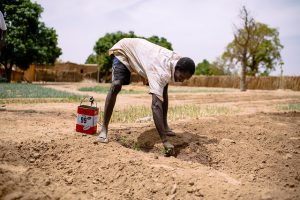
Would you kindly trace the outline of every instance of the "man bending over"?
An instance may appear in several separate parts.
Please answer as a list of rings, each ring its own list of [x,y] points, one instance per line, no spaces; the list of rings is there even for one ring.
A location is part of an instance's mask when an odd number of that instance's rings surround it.
[[[148,91],[152,96],[152,110],[154,122],[163,144],[167,151],[174,153],[174,146],[168,141],[166,136],[175,136],[175,134],[168,125],[167,119],[168,105],[168,83],[173,82],[182,82],[190,78],[195,73],[195,64],[193,60],[189,58],[180,56],[176,53],[167,49],[152,43],[144,39],[136,38],[124,38],[114,45],[109,51],[109,53],[112,57],[112,81],[111,88],[106,98],[103,123],[102,128],[96,141],[107,143],[108,141],[108,126],[113,111],[117,96],[123,85],[128,85],[130,82],[130,78],[131,72],[135,72],[148,81],[150,90]]]

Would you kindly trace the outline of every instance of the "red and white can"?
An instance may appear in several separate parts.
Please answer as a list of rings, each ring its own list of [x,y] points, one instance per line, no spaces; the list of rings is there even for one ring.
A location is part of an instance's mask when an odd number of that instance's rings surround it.
[[[77,109],[77,114],[76,131],[79,132],[89,134],[95,134],[97,130],[97,125],[98,119],[99,109],[96,104],[96,107],[92,106],[94,101],[93,97],[90,97],[91,106],[85,105],[81,105],[82,103],[86,98],[83,99]]]

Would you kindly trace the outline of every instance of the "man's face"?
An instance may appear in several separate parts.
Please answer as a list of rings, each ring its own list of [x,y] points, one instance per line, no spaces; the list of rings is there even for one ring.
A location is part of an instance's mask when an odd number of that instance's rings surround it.
[[[182,72],[176,69],[174,75],[175,82],[183,82],[184,80],[188,80],[192,75],[188,73],[184,72]]]

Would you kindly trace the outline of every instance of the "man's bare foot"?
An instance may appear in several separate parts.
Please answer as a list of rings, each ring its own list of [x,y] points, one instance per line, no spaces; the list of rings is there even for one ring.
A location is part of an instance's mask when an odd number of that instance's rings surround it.
[[[106,143],[108,143],[107,131],[103,130],[101,130],[101,131],[95,142]]]

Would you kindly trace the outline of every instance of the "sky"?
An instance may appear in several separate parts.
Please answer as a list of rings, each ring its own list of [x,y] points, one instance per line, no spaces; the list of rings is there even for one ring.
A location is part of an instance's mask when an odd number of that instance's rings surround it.
[[[197,64],[206,58],[210,63],[223,53],[227,44],[233,40],[234,24],[240,25],[239,14],[240,10],[244,5],[250,11],[250,15],[257,21],[278,29],[280,41],[285,46],[281,53],[284,62],[283,71],[283,75],[300,75],[300,0],[294,0],[184,0],[68,0],[31,0],[41,5],[44,9],[41,20],[49,27],[53,27],[56,31],[58,35],[58,44],[62,51],[61,60],[79,63],[84,63],[88,56],[93,52],[93,48],[97,40],[105,35],[106,33],[120,31],[124,32],[133,31],[140,36],[149,37],[153,35],[164,37],[172,44],[174,51],[183,56],[191,57]],[[279,66],[276,71],[272,72],[272,75],[280,75]]]

